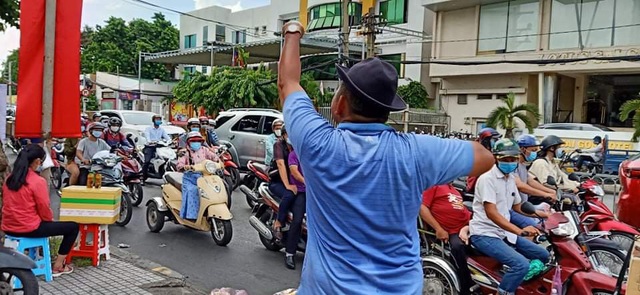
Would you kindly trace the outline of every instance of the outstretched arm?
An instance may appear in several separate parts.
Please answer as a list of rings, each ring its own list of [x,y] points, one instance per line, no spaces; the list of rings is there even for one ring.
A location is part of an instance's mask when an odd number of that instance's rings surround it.
[[[300,41],[304,33],[304,30],[298,33],[287,33],[288,26],[293,25],[300,25],[300,29],[302,26],[297,22],[289,22],[283,26],[284,42],[280,58],[278,72],[278,85],[280,101],[281,105],[284,106],[285,99],[292,93],[299,91],[303,91],[303,89],[300,85],[301,69],[300,54]]]

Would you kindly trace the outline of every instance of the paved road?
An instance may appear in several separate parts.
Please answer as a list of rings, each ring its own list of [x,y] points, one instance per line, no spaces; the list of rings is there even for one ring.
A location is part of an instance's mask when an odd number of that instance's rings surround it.
[[[151,184],[144,187],[145,201],[139,208],[134,208],[133,216],[130,224],[123,228],[116,226],[110,226],[110,243],[113,247],[122,242],[131,246],[129,251],[177,271],[188,277],[189,282],[207,290],[223,286],[244,289],[251,294],[272,294],[283,289],[298,286],[303,255],[298,253],[297,260],[298,268],[294,271],[286,269],[284,265],[284,252],[275,253],[265,249],[259,241],[258,234],[248,222],[250,211],[241,192],[237,191],[233,193],[232,210],[234,217],[232,221],[233,229],[233,237],[231,243],[225,247],[217,246],[213,241],[209,232],[200,232],[168,222],[160,233],[149,233],[145,218],[145,203],[151,196],[160,196],[160,187]]]

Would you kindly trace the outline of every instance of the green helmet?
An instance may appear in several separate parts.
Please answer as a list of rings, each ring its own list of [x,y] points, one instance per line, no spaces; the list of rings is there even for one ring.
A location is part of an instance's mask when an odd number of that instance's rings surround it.
[[[492,149],[492,153],[497,156],[509,156],[518,157],[520,154],[519,146],[517,142],[512,139],[507,138],[503,138],[495,142],[495,143]]]

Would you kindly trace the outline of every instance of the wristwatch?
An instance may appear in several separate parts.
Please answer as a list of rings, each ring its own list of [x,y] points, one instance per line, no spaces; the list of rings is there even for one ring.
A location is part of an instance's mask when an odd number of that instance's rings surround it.
[[[296,21],[290,21],[285,24],[284,25],[282,30],[284,35],[292,33],[300,33],[301,38],[305,33],[305,30],[303,26],[300,22]]]

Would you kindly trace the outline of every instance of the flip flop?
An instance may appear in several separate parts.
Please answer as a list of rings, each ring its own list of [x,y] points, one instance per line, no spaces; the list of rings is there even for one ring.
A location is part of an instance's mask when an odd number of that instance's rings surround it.
[[[58,277],[62,275],[69,274],[73,273],[74,269],[71,265],[65,265],[60,269],[53,269],[52,274],[53,277]]]

